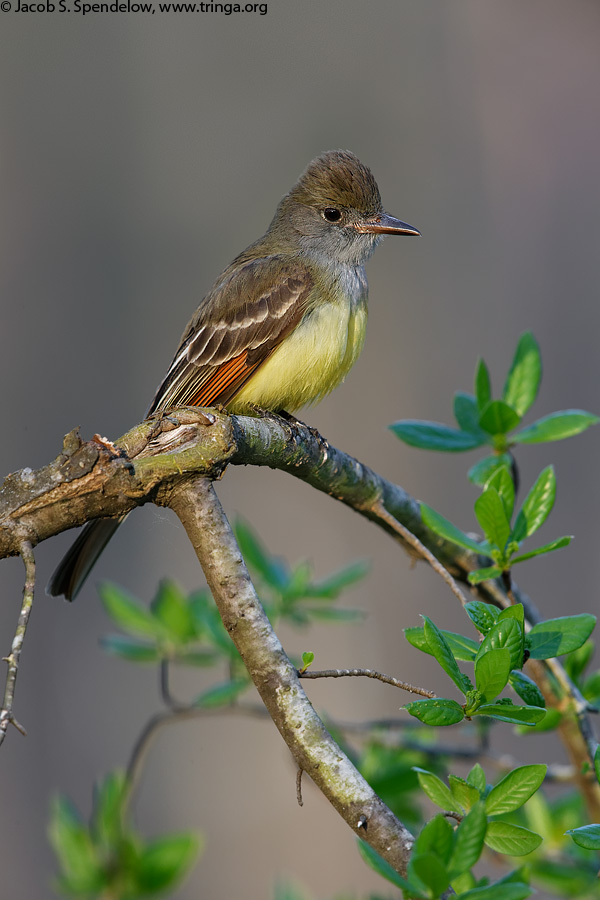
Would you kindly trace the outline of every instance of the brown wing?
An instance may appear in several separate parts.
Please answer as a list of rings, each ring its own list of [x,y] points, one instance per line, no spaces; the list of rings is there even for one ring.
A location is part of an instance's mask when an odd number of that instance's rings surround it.
[[[177,406],[209,406],[219,403],[225,405],[233,399],[252,374],[301,320],[307,308],[308,298],[314,282],[310,272],[301,261],[286,261],[274,256],[253,261],[233,270],[205,297],[185,331],[179,348],[147,414]]]

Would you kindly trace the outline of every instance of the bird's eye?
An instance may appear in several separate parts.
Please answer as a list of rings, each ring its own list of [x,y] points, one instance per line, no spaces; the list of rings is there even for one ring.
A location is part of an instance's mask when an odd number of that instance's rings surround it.
[[[323,217],[330,222],[339,222],[342,217],[340,210],[333,208],[325,208],[322,212]]]

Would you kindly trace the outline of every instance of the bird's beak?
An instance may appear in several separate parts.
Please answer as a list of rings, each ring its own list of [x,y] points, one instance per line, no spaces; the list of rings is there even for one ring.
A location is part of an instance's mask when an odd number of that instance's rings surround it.
[[[420,235],[419,231],[406,223],[383,212],[357,223],[354,226],[357,232],[362,233],[387,234],[416,235]]]

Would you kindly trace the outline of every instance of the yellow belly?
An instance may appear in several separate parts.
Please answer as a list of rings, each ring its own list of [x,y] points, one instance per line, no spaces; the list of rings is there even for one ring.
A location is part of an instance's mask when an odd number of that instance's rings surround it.
[[[227,406],[230,412],[243,413],[253,405],[266,409],[294,411],[305,405],[317,402],[330,392],[343,380],[361,352],[366,330],[367,312],[366,303],[353,304],[349,303],[322,304],[311,312],[256,372],[238,394]]]

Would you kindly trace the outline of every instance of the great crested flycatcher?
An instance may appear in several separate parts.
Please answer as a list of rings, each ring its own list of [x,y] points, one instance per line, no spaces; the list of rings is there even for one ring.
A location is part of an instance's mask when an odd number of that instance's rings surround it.
[[[253,407],[277,411],[293,411],[323,398],[343,380],[362,350],[366,329],[368,289],[364,265],[385,234],[418,235],[419,231],[383,211],[379,190],[371,171],[348,151],[329,151],[314,159],[278,206],[267,233],[235,258],[219,277],[200,304],[184,332],[173,361],[150,406],[148,416],[179,406],[209,407],[221,403],[231,413],[252,413]],[[55,571],[47,588],[48,594],[74,599],[106,544],[122,520],[104,518],[88,522]]]

